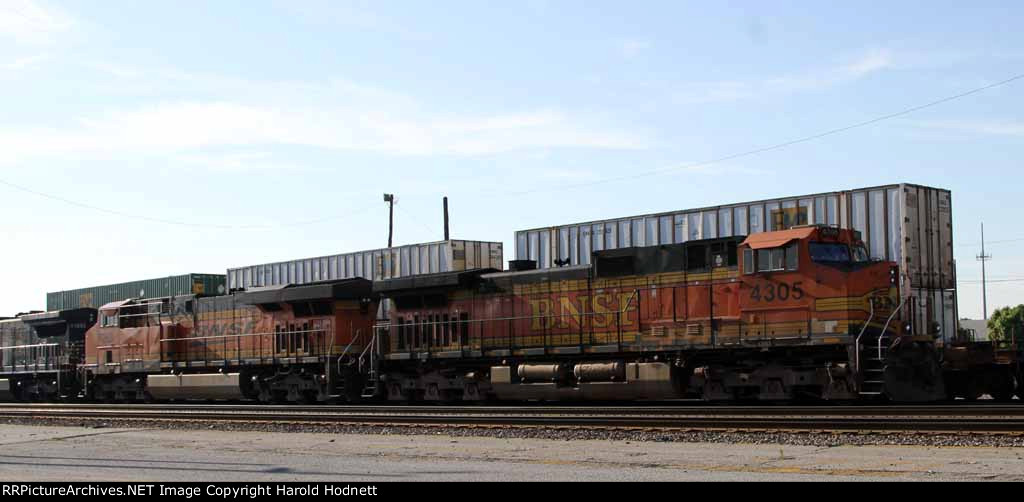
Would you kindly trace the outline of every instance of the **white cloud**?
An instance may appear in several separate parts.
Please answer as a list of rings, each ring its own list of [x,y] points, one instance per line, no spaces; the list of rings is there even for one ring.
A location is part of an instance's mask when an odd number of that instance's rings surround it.
[[[587,181],[592,180],[599,179],[598,173],[591,170],[572,168],[559,168],[553,167],[540,170],[540,177],[551,180]]]
[[[649,40],[643,39],[629,39],[621,42],[619,46],[619,52],[626,57],[633,57],[644,51],[645,51],[653,47],[653,43]]]
[[[306,0],[299,2],[292,0],[274,2],[276,6],[284,12],[310,23],[380,33],[391,36],[414,40],[425,40],[430,38],[428,34],[409,27],[393,17],[384,16],[367,7],[373,3],[362,5],[332,0]]]
[[[130,109],[113,110],[99,116],[79,118],[74,127],[39,129],[16,127],[0,128],[0,162],[32,156],[61,155],[111,156],[124,154],[161,152],[178,153],[220,147],[256,147],[264,145],[292,145],[339,150],[369,151],[397,155],[480,155],[535,148],[566,147],[631,149],[647,148],[651,143],[636,133],[590,126],[564,113],[549,111],[520,114],[487,114],[451,117],[376,110],[373,102],[362,103],[361,107],[343,106],[317,108],[310,106],[280,106],[219,101],[183,101],[162,103]],[[241,166],[246,159],[235,159],[224,164]]]
[[[122,96],[163,98],[178,95],[196,96],[213,101],[222,101],[224,96],[230,96],[233,102],[251,102],[263,105],[274,104],[284,108],[302,105],[317,107],[346,106],[350,107],[371,104],[378,110],[408,111],[419,107],[418,101],[411,96],[390,90],[335,77],[320,81],[270,80],[253,80],[216,74],[189,72],[175,69],[138,67],[107,61],[92,60],[79,63],[80,67],[102,73],[104,77],[93,81],[86,80],[82,85]]]
[[[865,54],[856,59],[840,65],[793,74],[753,80],[734,80],[690,83],[682,86],[673,93],[671,100],[678,104],[693,104],[734,101],[749,99],[769,94],[781,94],[822,89],[859,79],[894,66],[894,58],[889,50],[876,50]]]
[[[301,166],[292,163],[275,160],[270,153],[259,151],[242,151],[238,152],[218,153],[203,152],[180,154],[174,159],[185,166],[192,166],[207,170],[230,172],[258,172],[307,170]]]
[[[100,71],[109,75],[123,79],[132,79],[141,77],[142,73],[139,69],[124,65],[107,61],[88,61],[79,63],[83,67]]]
[[[58,126],[29,128],[17,123],[0,124],[0,165],[29,157],[58,156],[87,156],[103,158],[156,153],[171,154],[191,166],[215,169],[285,169],[295,167],[272,159],[208,152],[267,151],[273,144],[402,155],[484,155],[513,151],[552,148],[642,149],[653,145],[645,133],[610,125],[570,111],[545,108],[513,112],[454,113],[437,111],[430,102],[384,88],[337,78],[315,81],[257,81],[221,75],[194,73],[164,68],[143,68],[102,61],[83,61],[77,66],[100,73],[101,78],[83,79],[81,86],[100,86],[104,92],[149,104],[115,106],[90,115],[62,117]]]
[[[61,9],[38,0],[3,0],[0,4],[0,37],[12,38],[18,43],[35,45],[52,43],[55,36],[70,29],[75,23],[72,17]]]
[[[840,67],[839,73],[852,78],[857,78],[882,70],[892,67],[894,63],[894,59],[891,53],[886,50],[876,50],[864,55],[858,59]]]
[[[0,69],[12,71],[17,71],[29,69],[50,58],[45,54],[38,54],[38,55],[22,57],[8,63],[0,64]]]

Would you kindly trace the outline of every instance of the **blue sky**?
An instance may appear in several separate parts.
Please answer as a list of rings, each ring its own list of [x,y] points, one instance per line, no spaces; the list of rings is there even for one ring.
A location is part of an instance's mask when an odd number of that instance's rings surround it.
[[[191,272],[223,272],[227,267],[381,247],[387,243],[384,191],[397,194],[396,244],[441,239],[441,195],[451,197],[453,238],[504,241],[510,259],[514,230],[554,224],[898,182],[916,183],[952,189],[962,316],[981,316],[978,224],[984,219],[990,241],[1023,239],[1020,161],[1024,152],[1024,80],[898,118],[799,145],[697,169],[684,166],[856,123],[1024,73],[1024,6],[1018,2],[974,2],[957,7],[931,2],[619,2],[530,0],[517,2],[176,1],[172,2],[1,0],[0,13],[0,179],[39,192],[120,213],[105,213],[0,185],[0,314],[44,307],[45,291]],[[1024,302],[1024,240],[992,244],[989,295],[989,307]],[[571,188],[565,186],[663,169],[657,176]]]

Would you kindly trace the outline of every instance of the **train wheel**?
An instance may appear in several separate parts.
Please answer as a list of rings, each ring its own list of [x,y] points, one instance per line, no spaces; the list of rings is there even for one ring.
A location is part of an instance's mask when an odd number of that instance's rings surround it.
[[[912,343],[893,347],[887,355],[884,369],[885,393],[893,402],[922,402],[942,400],[946,396],[945,384],[942,370],[935,349],[928,344]]]
[[[403,389],[400,383],[396,382],[392,382],[385,387],[386,391],[386,398],[393,402],[398,402],[407,404],[412,401],[412,391],[406,390]]]
[[[1013,399],[1015,384],[1014,379],[1011,373],[1007,371],[1001,371],[997,374],[993,375],[990,389],[990,393],[995,400],[1002,402],[1007,402]]]
[[[461,397],[462,399],[462,403],[469,404],[480,404],[483,400],[483,396],[480,395],[478,383],[466,383],[464,386]]]
[[[275,390],[271,392],[272,396],[272,402],[275,404],[288,404],[288,395],[287,391],[279,390]]]
[[[993,391],[992,396],[996,401],[1005,402],[1010,402],[1013,398],[1013,392],[1009,390],[1004,391]]]
[[[313,390],[307,390],[301,392],[299,403],[305,405],[312,405],[317,403],[317,392]]]
[[[1007,402],[1012,400],[1013,396],[1013,383],[1011,382],[1000,381],[991,388],[989,393],[994,400],[1001,402]]]
[[[945,391],[946,400],[951,402],[956,400],[957,397],[957,393],[954,386],[946,382]]]
[[[976,378],[971,378],[968,382],[965,387],[964,394],[964,399],[970,402],[976,401],[982,394],[982,391],[978,383]]]

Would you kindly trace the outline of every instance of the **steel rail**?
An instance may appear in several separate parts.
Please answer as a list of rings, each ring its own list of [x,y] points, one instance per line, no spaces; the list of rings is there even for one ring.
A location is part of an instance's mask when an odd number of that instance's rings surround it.
[[[506,405],[502,406],[484,405],[472,406],[446,405],[288,405],[179,403],[175,404],[107,404],[85,403],[0,403],[0,413],[7,409],[31,408],[43,411],[71,410],[177,412],[191,411],[202,412],[214,411],[231,412],[350,414],[356,413],[443,414],[466,414],[470,415],[501,414],[541,415],[546,414],[593,415],[650,415],[654,416],[719,415],[751,415],[774,416],[799,415],[826,416],[920,416],[924,415],[967,416],[1024,416],[1024,405],[995,403],[987,404],[899,405],[858,405],[838,406],[834,405],[792,406],[714,405],[687,403],[668,406],[662,404],[621,406],[617,405]]]
[[[371,425],[417,425],[462,427],[485,426],[580,428],[637,428],[648,429],[855,431],[897,431],[975,433],[1008,433],[1024,435],[1024,413],[1014,412],[1014,407],[984,406],[968,408],[964,407],[923,407],[874,409],[850,407],[778,408],[767,414],[765,407],[711,407],[675,409],[672,414],[663,409],[625,408],[495,407],[328,407],[208,406],[78,405],[6,406],[0,407],[0,417],[11,418],[115,420],[144,420],[170,422],[234,422],[292,424]]]

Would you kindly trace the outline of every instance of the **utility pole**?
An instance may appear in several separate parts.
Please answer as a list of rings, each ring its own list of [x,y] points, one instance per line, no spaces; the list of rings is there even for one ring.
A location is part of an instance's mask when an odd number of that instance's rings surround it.
[[[980,261],[982,265],[982,282],[983,304],[983,316],[984,320],[988,321],[987,302],[987,291],[985,262],[993,258],[991,255],[985,255],[984,225],[982,222],[981,227],[981,254],[976,257],[978,261]]]
[[[394,199],[394,195],[385,193],[383,196],[385,202],[389,203],[389,220],[388,243],[389,250],[393,244],[393,219]]]
[[[449,220],[448,199],[446,195],[443,199],[444,223],[444,240],[446,241],[450,240],[449,227]]]

